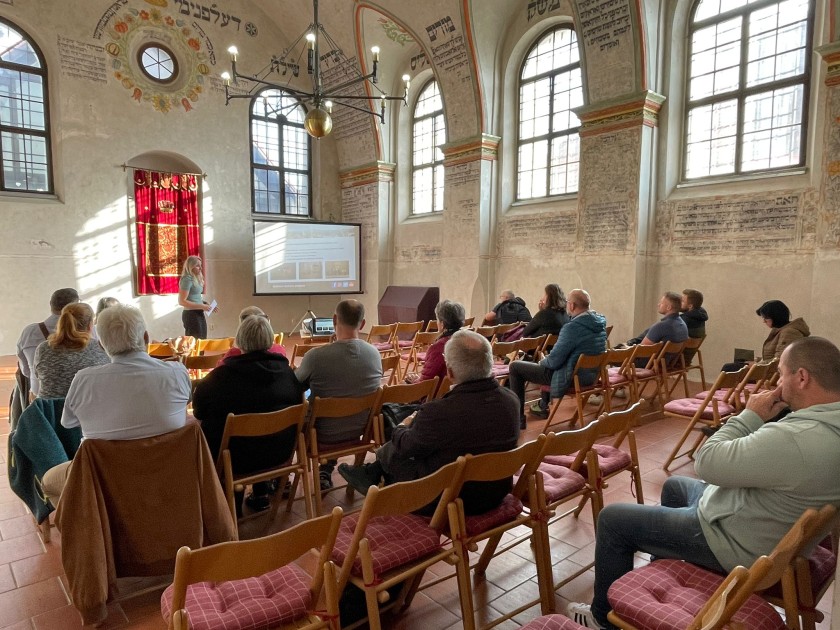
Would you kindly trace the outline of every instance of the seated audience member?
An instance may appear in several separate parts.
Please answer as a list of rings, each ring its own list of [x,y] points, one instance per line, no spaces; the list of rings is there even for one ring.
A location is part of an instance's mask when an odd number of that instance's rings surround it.
[[[762,347],[762,360],[769,360],[780,357],[785,347],[794,341],[810,336],[810,329],[802,317],[790,321],[790,309],[782,302],[778,300],[772,300],[764,303],[756,310],[756,314],[760,316],[764,322],[771,330]]]
[[[699,291],[692,289],[685,289],[682,293],[680,309],[680,317],[686,325],[689,338],[695,339],[702,338],[706,336],[705,324],[708,319],[708,315],[706,311],[702,306],[703,300],[703,294]]]
[[[58,321],[55,332],[39,345],[35,353],[32,386],[32,392],[43,398],[64,398],[76,373],[84,368],[110,363],[109,358],[98,341],[92,337],[92,330],[94,314],[89,305],[82,303],[71,303],[64,307]]]
[[[382,375],[381,355],[374,346],[359,338],[359,333],[366,323],[364,305],[357,300],[347,299],[337,305],[333,319],[335,331],[335,342],[307,351],[294,374],[305,389],[310,389],[312,397],[360,397],[370,394],[380,387]],[[325,444],[335,444],[358,439],[366,427],[369,412],[362,412],[353,416],[342,418],[314,419],[319,441]],[[325,491],[333,487],[332,474],[336,464],[334,460],[320,466],[320,488]]]
[[[199,420],[213,459],[217,460],[228,414],[261,413],[280,410],[302,402],[303,392],[286,358],[271,351],[274,333],[267,318],[259,315],[249,315],[242,320],[236,335],[236,346],[242,353],[228,359],[197,384],[193,396],[193,414]],[[295,429],[291,428],[267,438],[236,438],[230,446],[233,461],[238,473],[249,473],[276,466],[290,459],[295,447]],[[269,482],[254,483],[253,493],[247,497],[246,502],[253,510],[264,510],[270,506]]]
[[[248,317],[254,315],[265,318],[270,323],[270,318],[265,314],[263,310],[255,306],[249,306],[242,309],[239,316],[240,324]],[[236,344],[234,340],[234,345],[228,350],[220,360],[218,366],[224,365],[230,357],[238,356],[242,354],[242,350]],[[267,352],[285,357],[287,356],[285,348],[280,344],[274,343],[272,338],[272,343]]]
[[[531,314],[522,298],[516,297],[513,292],[509,290],[504,290],[500,296],[500,302],[489,312],[485,315],[484,319],[485,325],[490,325],[509,324],[519,322],[529,322],[532,318]]]
[[[569,614],[590,628],[607,628],[608,589],[615,580],[633,569],[635,552],[640,551],[662,558],[682,559],[722,574],[738,565],[749,566],[761,555],[768,554],[807,508],[819,509],[827,503],[840,507],[840,457],[840,350],[826,339],[813,337],[792,342],[783,352],[779,366],[780,378],[777,389],[750,396],[744,411],[728,420],[697,452],[694,468],[701,479],[670,477],[662,488],[661,507],[626,503],[607,505],[600,513],[597,526],[595,558],[595,591],[592,605],[571,604]],[[792,412],[776,422],[770,421],[788,406]]]
[[[447,370],[454,386],[443,398],[425,403],[417,412],[395,427],[390,441],[378,449],[375,462],[358,467],[341,464],[338,471],[355,488],[364,494],[384,477],[386,484],[421,478],[456,460],[460,455],[507,451],[517,447],[519,406],[515,396],[492,377],[492,353],[489,341],[472,331],[460,330],[452,335],[444,350]],[[480,514],[497,507],[511,488],[511,479],[495,482],[467,484],[461,494],[467,514]]]
[[[96,310],[96,314],[94,320],[95,321],[104,310],[112,306],[119,305],[120,303],[118,299],[113,297],[103,297],[98,301]]]
[[[438,328],[441,332],[435,342],[427,349],[424,363],[421,372],[406,375],[405,382],[412,383],[432,379],[437,376],[441,381],[447,374],[444,356],[444,348],[454,333],[464,326],[465,310],[462,304],[445,300],[437,304],[435,311],[435,315],[438,322]]]
[[[183,364],[175,362],[162,362],[147,354],[148,335],[142,315],[134,306],[116,305],[102,312],[96,325],[99,339],[111,360],[110,364],[86,368],[78,372],[73,380],[66,397],[61,420],[65,428],[80,427],[84,439],[129,440],[155,436],[183,427],[186,423],[186,407],[190,397],[191,387],[187,371]],[[55,507],[68,474],[71,461],[48,470],[43,479],[44,491]]]
[[[558,334],[564,324],[568,323],[569,319],[566,309],[566,298],[560,286],[556,284],[547,284],[544,289],[544,294],[539,303],[539,311],[525,327],[522,333],[521,337],[539,337],[546,334]]]
[[[568,295],[567,308],[572,320],[562,327],[557,341],[549,355],[537,363],[522,361],[515,361],[510,364],[509,377],[510,388],[520,400],[521,420],[520,426],[523,430],[526,426],[524,407],[525,401],[525,387],[527,382],[551,386],[550,395],[553,399],[561,399],[572,384],[572,378],[578,357],[582,354],[600,354],[606,350],[606,320],[604,316],[590,309],[591,300],[589,295],[585,290],[575,289]],[[580,373],[581,385],[588,385],[594,383],[598,374]]]
[[[628,340],[627,345],[634,345],[638,344],[651,345],[663,341],[671,341],[677,343],[683,342],[689,337],[687,325],[680,315],[682,300],[679,294],[672,292],[666,292],[660,299],[657,306],[657,312],[664,317],[635,338]]]

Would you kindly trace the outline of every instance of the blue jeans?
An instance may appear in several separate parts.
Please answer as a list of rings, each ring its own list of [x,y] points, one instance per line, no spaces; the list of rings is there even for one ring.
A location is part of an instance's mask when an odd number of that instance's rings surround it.
[[[592,604],[592,612],[599,623],[608,627],[607,615],[611,608],[607,596],[609,587],[619,578],[633,569],[634,554],[638,551],[649,553],[658,558],[681,559],[719,573],[726,573],[712,552],[703,534],[697,512],[697,505],[706,486],[705,482],[685,477],[671,477],[664,484],[661,495],[661,506],[653,506],[633,504],[614,504],[606,506],[599,514],[596,538],[594,596]]]

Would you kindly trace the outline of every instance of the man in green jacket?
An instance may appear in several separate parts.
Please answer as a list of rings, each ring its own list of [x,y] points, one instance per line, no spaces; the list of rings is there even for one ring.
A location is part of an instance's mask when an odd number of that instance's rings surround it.
[[[695,469],[701,480],[679,477],[669,478],[662,487],[661,506],[613,504],[601,511],[598,521],[595,560],[595,591],[592,605],[570,604],[568,615],[589,628],[609,628],[606,618],[610,606],[606,595],[611,584],[633,568],[633,554],[639,550],[660,558],[682,559],[723,574],[739,565],[750,566],[758,556],[769,553],[805,510],[830,504],[840,508],[840,410],[840,350],[828,340],[811,336],[790,344],[780,357],[780,380],[776,390],[752,395],[744,411],[731,419],[705,443],[696,456]],[[774,421],[787,408],[791,413]]]

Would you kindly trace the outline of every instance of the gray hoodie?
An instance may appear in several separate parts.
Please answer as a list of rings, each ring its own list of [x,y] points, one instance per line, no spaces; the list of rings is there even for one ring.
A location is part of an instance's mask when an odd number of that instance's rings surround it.
[[[840,509],[840,402],[813,406],[793,412],[778,422],[764,423],[754,411],[746,410],[732,418],[701,448],[696,457],[695,468],[698,476],[709,483],[699,503],[698,514],[705,538],[722,567],[729,571],[737,565],[750,566],[759,555],[768,554],[807,508],[818,509],[829,503]]]

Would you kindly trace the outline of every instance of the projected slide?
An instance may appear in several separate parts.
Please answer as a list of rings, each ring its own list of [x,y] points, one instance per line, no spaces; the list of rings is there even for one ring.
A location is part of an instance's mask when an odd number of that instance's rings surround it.
[[[296,294],[361,293],[360,257],[360,224],[317,223],[255,220],[254,225],[254,264],[255,294]]]

